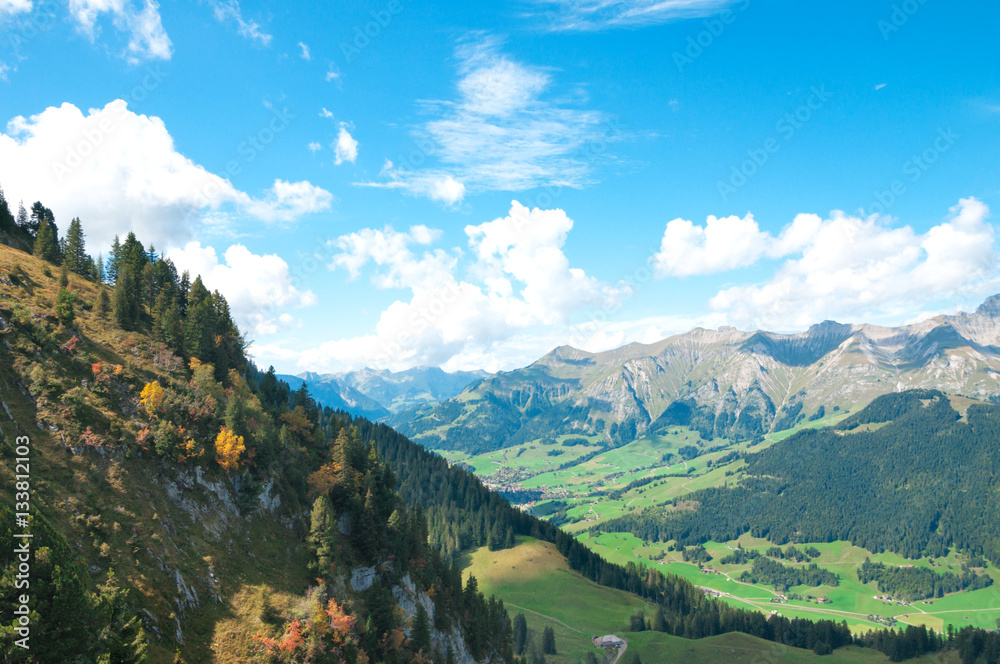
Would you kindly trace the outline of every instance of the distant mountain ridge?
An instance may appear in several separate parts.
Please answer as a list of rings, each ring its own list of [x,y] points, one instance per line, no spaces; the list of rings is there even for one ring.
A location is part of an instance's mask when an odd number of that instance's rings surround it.
[[[934,389],[984,400],[1000,399],[1000,294],[987,299],[974,313],[935,317],[919,323],[894,328],[863,324],[855,325],[826,321],[795,335],[762,331],[744,332],[728,326],[717,330],[697,329],[647,345],[635,343],[602,353],[591,353],[563,345],[527,367],[486,378],[454,399],[416,410],[409,422],[396,422],[401,431],[429,447],[483,451],[564,434],[595,435],[617,445],[671,425],[688,425],[710,438],[716,436],[745,439],[792,427],[799,420],[842,409],[858,409],[884,393],[916,388]]]
[[[471,384],[491,375],[483,371],[461,371],[450,373],[436,367],[415,367],[399,372],[366,368],[356,371],[326,374],[307,372],[295,376],[283,375],[278,377],[289,383],[294,390],[306,381],[313,396],[325,405],[378,421],[383,421],[398,413],[430,403],[445,400],[455,396]]]

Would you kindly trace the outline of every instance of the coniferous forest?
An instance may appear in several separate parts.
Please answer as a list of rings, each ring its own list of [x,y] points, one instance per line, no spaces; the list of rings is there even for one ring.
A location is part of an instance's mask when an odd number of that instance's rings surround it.
[[[80,302],[67,280],[60,285],[63,309],[57,326],[14,308],[5,341],[18,357],[46,359],[30,371],[29,391],[38,404],[58,399],[64,406],[62,427],[94,449],[178,468],[198,468],[240,479],[240,500],[250,500],[272,482],[291,514],[308,512],[309,518],[293,528],[308,551],[315,584],[309,592],[320,619],[284,623],[279,637],[260,636],[257,646],[283,662],[448,661],[449,653],[430,650],[429,629],[459,629],[473,657],[514,661],[512,623],[501,601],[481,595],[475,577],[463,585],[457,555],[474,547],[509,548],[523,535],[551,542],[572,568],[595,583],[632,593],[659,606],[654,629],[692,639],[736,631],[823,654],[852,642],[878,649],[897,660],[948,647],[995,664],[998,636],[971,629],[943,638],[920,628],[879,632],[855,640],[844,623],[791,619],[735,608],[708,596],[685,579],[638,566],[611,564],[559,528],[516,509],[467,471],[420,447],[389,427],[322,407],[310,396],[306,384],[296,391],[250,362],[224,296],[206,289],[197,275],[178,274],[172,263],[130,234],[106,258],[86,254],[83,225],[75,219],[63,240],[49,211],[39,203],[13,220],[5,201],[0,206],[0,224],[10,245],[32,247],[37,258],[96,284],[96,302]],[[612,523],[613,528],[632,528],[651,539],[675,539],[693,544],[755,530],[778,541],[790,541],[795,528],[824,540],[847,534],[878,550],[897,542],[875,536],[880,510],[913,510],[900,540],[904,549],[922,552],[950,545],[997,560],[993,523],[971,521],[974,513],[961,491],[975,492],[995,469],[1000,414],[993,408],[970,408],[967,422],[959,422],[942,395],[903,395],[882,403],[896,419],[892,425],[859,433],[817,432],[797,435],[795,455],[775,447],[748,458],[748,471],[759,476],[734,489],[702,492],[697,520],[687,513],[668,521],[651,512]],[[148,637],[133,593],[110,574],[94,588],[68,543],[42,511],[31,518],[47,563],[35,569],[40,578],[36,661],[144,661]],[[916,445],[908,436],[917,426],[934,433],[944,445],[975,447],[961,456],[982,461],[958,477],[924,454],[901,455],[877,471],[888,479],[929,466],[938,471],[940,497],[918,501],[906,491],[876,492],[878,509],[850,482],[827,481],[830,501],[849,501],[855,507],[822,520],[820,512],[803,509],[803,523],[783,519],[780,501],[804,501],[796,486],[782,479],[795,474],[804,491],[815,491],[819,478],[864,477],[863,466],[875,463],[865,448]],[[132,371],[90,355],[98,347],[74,333],[74,306],[105,312],[117,331],[151,338],[156,372]],[[405,577],[433,598],[434,618],[418,610],[408,639],[391,588]],[[344,570],[372,567],[374,581],[354,600],[339,598],[333,590]],[[753,565],[768,583],[794,583],[781,563],[757,557]],[[106,417],[132,391],[137,396],[129,419]],[[0,599],[12,604],[16,589],[12,576],[0,579]],[[724,517],[741,500],[751,507],[744,522]],[[87,376],[86,386],[68,388],[59,376]],[[16,634],[6,622],[0,634],[6,653]],[[941,533],[926,526],[932,513],[941,521]],[[0,560],[10,570],[12,552],[7,549]],[[55,340],[68,335],[77,340],[56,347]],[[782,556],[809,557],[790,547]],[[838,455],[834,443],[852,452]]]

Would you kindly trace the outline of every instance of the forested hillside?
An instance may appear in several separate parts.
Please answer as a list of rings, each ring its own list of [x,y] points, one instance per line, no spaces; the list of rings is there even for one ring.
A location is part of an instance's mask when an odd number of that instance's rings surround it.
[[[763,451],[747,455],[743,478],[737,486],[711,488],[693,493],[680,502],[624,516],[601,525],[603,530],[633,533],[647,540],[678,540],[681,544],[729,540],[747,532],[777,543],[846,540],[874,552],[891,551],[913,558],[944,555],[952,545],[968,555],[1000,563],[1000,496],[995,489],[1000,479],[1000,406],[973,404],[962,417],[941,392],[918,390],[882,396],[865,409],[832,428],[803,431]]]
[[[707,596],[688,581],[635,566],[612,565],[557,528],[518,511],[465,472],[385,426],[319,406],[304,385],[295,390],[249,363],[224,297],[205,288],[130,234],[107,258],[88,258],[79,221],[77,241],[52,242],[43,205],[38,228],[16,226],[15,235],[33,240],[36,256],[0,245],[0,430],[4,480],[0,496],[4,533],[13,536],[15,440],[30,437],[30,533],[35,536],[30,599],[31,650],[20,649],[17,621],[0,623],[0,649],[11,662],[444,662],[513,662],[510,620],[501,602],[482,596],[473,577],[464,586],[455,556],[471,546],[509,547],[518,534],[552,541],[571,567],[592,581],[639,595],[661,608],[660,630],[689,639],[736,631],[823,652],[853,641],[844,624],[791,620],[731,607]],[[921,629],[872,637],[869,644],[901,657],[971,643],[982,651],[997,640],[970,629],[949,643]],[[13,548],[1,552],[0,602],[12,606],[19,592]]]
[[[511,660],[509,619],[501,604],[462,584],[460,569],[430,546],[422,508],[398,495],[396,476],[366,437],[344,419],[324,416],[304,387],[295,391],[250,364],[223,295],[209,291],[129,234],[106,260],[87,257],[79,220],[71,224],[70,242],[53,242],[55,226],[42,212],[38,226],[16,225],[12,235],[35,248],[35,257],[0,245],[0,397],[5,418],[0,426],[3,458],[2,528],[13,542],[15,440],[30,439],[30,531],[35,546],[30,589],[30,649],[19,647],[18,621],[5,616],[0,632],[4,661],[63,662],[116,661],[315,661],[378,662]],[[22,591],[12,547],[3,549],[0,601],[10,607]]]

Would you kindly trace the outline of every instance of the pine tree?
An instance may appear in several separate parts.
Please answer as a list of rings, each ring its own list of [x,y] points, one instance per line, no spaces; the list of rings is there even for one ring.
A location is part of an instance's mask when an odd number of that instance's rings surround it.
[[[21,200],[18,207],[17,222],[18,227],[24,231],[27,232],[30,222],[28,214]]]
[[[514,654],[519,655],[523,655],[527,639],[527,626],[526,619],[523,613],[519,613],[512,621]]]
[[[93,278],[99,283],[105,283],[105,267],[103,257],[104,256],[99,252],[97,260],[95,264]]]
[[[141,306],[139,278],[130,266],[122,265],[115,282],[114,293],[114,312],[116,324],[123,330],[136,330],[140,324]]]
[[[55,310],[58,317],[64,324],[68,325],[72,323],[74,319],[74,303],[75,299],[72,293],[63,286],[58,292],[55,302]]]
[[[322,575],[330,574],[334,561],[334,555],[336,524],[336,517],[332,506],[329,500],[325,495],[321,495],[314,502],[311,517],[311,525],[308,540],[317,559],[310,564],[310,568]]]
[[[662,606],[658,606],[651,623],[651,630],[659,632],[663,632],[667,631],[667,627],[664,612]]]
[[[53,224],[44,219],[40,223],[35,240],[33,254],[38,257],[51,263],[59,263],[59,251],[57,239]]]
[[[97,312],[99,316],[105,316],[110,313],[111,307],[110,299],[108,295],[107,289],[103,287],[99,287],[100,289],[97,305]]]
[[[426,654],[430,652],[431,644],[430,623],[428,614],[422,603],[418,603],[415,617],[412,624],[410,640],[414,651],[418,652],[422,652]]]
[[[88,276],[88,257],[85,250],[85,241],[80,220],[77,216],[71,222],[66,234],[66,247],[63,259],[63,264],[70,270],[77,274]]]
[[[0,188],[0,232],[9,233],[13,232],[16,228],[16,221],[8,203],[4,195],[2,188]]]
[[[542,642],[542,650],[543,654],[553,655],[557,654],[555,642],[554,629],[550,626],[546,626],[543,631]]]
[[[106,262],[106,282],[113,285],[117,282],[121,252],[121,244],[117,235],[114,238],[110,253]]]

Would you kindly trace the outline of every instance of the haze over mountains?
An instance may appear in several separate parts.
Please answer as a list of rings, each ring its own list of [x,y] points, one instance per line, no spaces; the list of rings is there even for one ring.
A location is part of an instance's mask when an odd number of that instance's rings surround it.
[[[446,400],[456,395],[472,383],[490,375],[483,371],[463,371],[448,373],[436,367],[416,367],[398,372],[366,368],[355,371],[330,374],[307,372],[297,375],[279,375],[293,388],[297,388],[305,381],[316,399],[325,405],[335,409],[339,409],[374,420],[385,420],[391,415],[426,403]]]
[[[647,345],[635,343],[599,354],[561,346],[527,367],[485,378],[448,401],[399,413],[391,420],[407,435],[429,447],[484,451],[563,434],[595,435],[619,445],[668,425],[683,424],[698,429],[703,435],[745,439],[789,428],[802,419],[841,409],[856,410],[883,393],[914,388],[931,388],[988,401],[1000,396],[1000,296],[992,296],[973,313],[935,317],[919,323],[894,328],[826,321],[798,334],[697,329]]]

